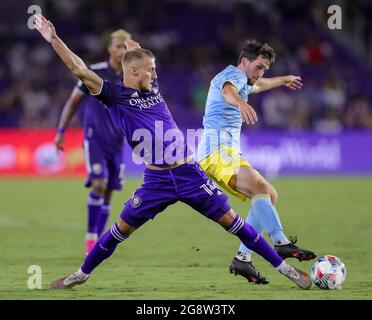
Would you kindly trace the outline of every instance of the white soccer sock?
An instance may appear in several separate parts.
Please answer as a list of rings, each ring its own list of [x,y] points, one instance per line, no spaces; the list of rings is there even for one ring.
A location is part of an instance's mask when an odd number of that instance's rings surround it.
[[[274,269],[277,269],[280,273],[284,274],[288,273],[288,271],[292,269],[290,265],[288,264],[283,260],[281,264]]]
[[[97,233],[86,233],[85,240],[93,240],[95,241],[99,238],[98,237]]]
[[[84,278],[89,277],[89,274],[84,273],[81,269],[82,268],[79,268],[76,273],[80,276]]]
[[[284,240],[279,240],[275,242],[274,241],[274,245],[280,246],[289,244],[290,242],[286,239],[282,239]]]
[[[249,253],[245,252],[238,251],[235,257],[239,260],[245,262],[251,262],[252,260],[252,254],[250,251]]]

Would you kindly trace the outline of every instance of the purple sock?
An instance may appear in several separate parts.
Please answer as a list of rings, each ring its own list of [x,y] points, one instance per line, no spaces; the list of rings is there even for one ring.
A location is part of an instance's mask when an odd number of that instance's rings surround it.
[[[87,204],[88,213],[88,217],[87,226],[88,224],[87,232],[90,233],[97,233],[97,220],[102,208],[103,202],[103,197],[94,193],[95,192],[91,192],[88,197]]]
[[[115,223],[110,230],[103,234],[101,238],[97,242],[93,248],[87,256],[81,268],[84,273],[89,274],[104,260],[111,256],[115,250],[118,244],[123,241],[128,237],[122,233],[119,229],[116,223]]]
[[[244,244],[248,248],[254,251],[260,255],[266,260],[272,264],[275,268],[279,266],[283,261],[277,253],[269,244],[253,227],[247,224],[238,214],[232,223],[226,230],[230,233],[236,235]]]
[[[97,221],[97,226],[96,230],[98,235],[99,238],[103,232],[104,231],[109,217],[110,211],[110,203],[108,203],[104,202],[101,208]]]

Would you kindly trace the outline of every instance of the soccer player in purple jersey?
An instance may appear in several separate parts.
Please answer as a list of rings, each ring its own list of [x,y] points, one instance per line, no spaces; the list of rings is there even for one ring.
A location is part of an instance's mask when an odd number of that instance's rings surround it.
[[[257,231],[232,210],[227,198],[205,174],[191,156],[183,137],[172,117],[157,85],[155,58],[151,52],[141,48],[133,41],[127,41],[130,50],[124,55],[122,64],[124,77],[122,84],[118,85],[105,81],[87,67],[81,59],[71,51],[57,35],[51,22],[40,15],[35,16],[35,27],[50,44],[71,72],[83,82],[92,94],[110,108],[112,116],[134,151],[142,144],[147,164],[142,185],[126,203],[120,217],[110,230],[103,234],[86,258],[79,270],[64,278],[58,279],[52,283],[51,288],[69,288],[86,282],[95,268],[104,260],[111,256],[119,243],[127,239],[135,230],[174,203],[181,200],[208,218],[218,223],[228,232],[235,235],[247,246],[265,258],[277,270],[301,288],[308,289],[312,282],[306,273],[286,263]],[[159,130],[166,135],[171,131],[176,135],[176,140],[159,135]]]
[[[85,239],[85,254],[89,253],[104,230],[109,216],[112,190],[122,190],[122,183],[124,176],[124,155],[123,150],[124,138],[113,123],[108,109],[102,107],[101,102],[90,95],[85,85],[79,80],[65,104],[59,123],[57,133],[55,137],[55,143],[58,150],[64,151],[65,131],[82,102],[85,102],[84,119],[84,153],[88,177],[85,186],[91,188],[87,201],[87,231]],[[120,29],[110,34],[110,42],[107,48],[109,55],[108,61],[97,63],[90,66],[102,79],[117,83],[121,83],[122,73],[121,61],[126,50],[125,41],[132,37],[127,31]]]

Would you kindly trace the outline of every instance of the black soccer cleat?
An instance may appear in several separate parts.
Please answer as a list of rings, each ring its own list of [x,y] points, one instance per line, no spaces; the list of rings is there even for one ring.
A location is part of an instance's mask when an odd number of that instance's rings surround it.
[[[270,282],[264,277],[262,277],[258,270],[253,266],[252,262],[248,262],[242,261],[234,257],[230,265],[230,273],[234,273],[234,275],[240,275],[244,277],[249,281],[247,282],[252,282],[256,284],[267,284]]]
[[[304,249],[300,248],[294,244],[297,242],[297,237],[292,238],[290,235],[289,239],[291,243],[283,245],[275,245],[274,248],[279,255],[282,259],[291,258],[295,258],[299,260],[300,261],[304,261],[311,260],[315,258],[316,258],[316,254],[314,252]]]

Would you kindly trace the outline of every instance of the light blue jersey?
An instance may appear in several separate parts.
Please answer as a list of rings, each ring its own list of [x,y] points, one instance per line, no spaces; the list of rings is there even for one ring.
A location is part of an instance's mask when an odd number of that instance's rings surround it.
[[[205,158],[220,145],[227,145],[240,152],[240,137],[242,122],[240,111],[237,107],[229,104],[225,102],[222,93],[223,85],[227,82],[233,84],[236,88],[240,97],[246,101],[248,100],[248,96],[252,90],[252,86],[248,85],[248,80],[246,74],[241,70],[234,66],[230,65],[214,77],[211,82],[206,103],[205,113],[203,120],[204,131],[198,149],[197,157],[199,162]]]

